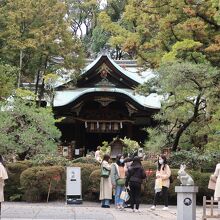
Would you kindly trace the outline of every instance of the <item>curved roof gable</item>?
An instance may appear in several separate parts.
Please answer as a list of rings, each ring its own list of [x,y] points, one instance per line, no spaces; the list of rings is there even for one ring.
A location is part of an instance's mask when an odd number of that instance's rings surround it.
[[[91,69],[95,66],[97,65],[97,63],[102,59],[100,58],[106,57],[111,64],[123,74],[127,77],[134,81],[135,82],[140,84],[143,83],[143,79],[136,74],[126,70],[126,69],[123,68],[118,64],[111,58],[107,55],[100,55],[100,56],[95,59],[95,60],[85,67],[81,74],[82,76],[84,75]]]
[[[140,84],[141,83],[143,83],[143,78],[139,77],[137,73],[131,72],[123,68],[107,55],[101,55],[96,59],[85,67],[81,74],[81,78],[78,80],[77,85],[79,87],[86,87],[87,85],[91,86],[91,84],[96,84],[98,80],[102,79],[100,78],[105,78],[111,82],[109,83],[115,82],[117,86],[117,87],[121,87],[132,88]],[[101,74],[105,71],[106,75],[106,77]]]
[[[59,107],[67,105],[75,101],[85,94],[98,93],[106,92],[111,93],[123,94],[128,97],[129,97],[134,101],[140,105],[146,108],[153,109],[160,109],[161,105],[159,96],[157,94],[153,93],[152,93],[146,97],[138,94],[134,94],[133,90],[128,89],[112,88],[80,88],[82,89],[77,89],[69,91],[57,91],[55,96],[54,103],[54,107]]]

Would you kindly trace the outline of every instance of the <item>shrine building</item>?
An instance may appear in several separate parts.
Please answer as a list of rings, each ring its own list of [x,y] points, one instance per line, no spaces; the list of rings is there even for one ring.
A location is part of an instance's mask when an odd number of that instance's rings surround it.
[[[136,62],[123,60],[112,60],[108,55],[101,55],[95,60],[91,62],[85,67],[76,83],[71,79],[56,87],[54,102],[54,113],[56,118],[64,118],[61,122],[57,123],[57,127],[61,130],[62,134],[61,141],[68,143],[73,143],[75,149],[84,149],[86,152],[91,151],[95,151],[97,146],[101,145],[103,141],[111,142],[117,136],[121,138],[127,137],[135,140],[139,143],[143,143],[147,138],[147,133],[142,129],[148,127],[153,127],[155,123],[152,116],[159,111],[161,106],[159,97],[156,93],[152,93],[147,96],[143,96],[136,93],[135,88],[154,76],[152,70],[140,71],[137,66]]]

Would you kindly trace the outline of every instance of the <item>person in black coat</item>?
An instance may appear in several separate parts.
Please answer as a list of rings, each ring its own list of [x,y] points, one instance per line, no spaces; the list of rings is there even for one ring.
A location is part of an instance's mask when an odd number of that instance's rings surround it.
[[[141,185],[143,181],[146,177],[146,175],[141,163],[141,159],[137,156],[136,155],[133,159],[133,163],[132,163],[127,175],[125,186],[130,188],[131,204],[131,208],[133,212],[139,212],[139,208],[141,192]],[[135,208],[134,210],[134,206],[135,204]]]

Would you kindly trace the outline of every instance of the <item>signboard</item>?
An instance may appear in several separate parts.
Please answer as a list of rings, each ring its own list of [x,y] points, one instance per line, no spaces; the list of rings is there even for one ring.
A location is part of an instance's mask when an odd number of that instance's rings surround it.
[[[67,167],[66,184],[66,200],[67,204],[71,204],[80,203],[76,201],[81,201],[82,203],[82,197],[81,180],[81,168],[79,167]]]
[[[79,149],[75,149],[75,155],[79,155],[80,153]]]

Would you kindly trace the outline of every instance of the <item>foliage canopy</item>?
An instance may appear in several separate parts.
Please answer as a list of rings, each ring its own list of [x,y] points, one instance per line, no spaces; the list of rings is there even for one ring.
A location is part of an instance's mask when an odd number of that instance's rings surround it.
[[[11,103],[6,102],[1,103],[0,120],[0,153],[3,154],[7,153],[8,154],[19,155],[20,159],[24,159],[27,155],[31,156],[38,153],[51,152],[56,151],[57,146],[56,143],[60,137],[60,131],[56,128],[55,124],[55,120],[52,113],[51,109],[47,108],[37,108],[35,104],[31,102],[24,101],[20,99],[16,99]]]

